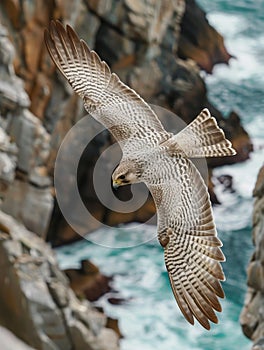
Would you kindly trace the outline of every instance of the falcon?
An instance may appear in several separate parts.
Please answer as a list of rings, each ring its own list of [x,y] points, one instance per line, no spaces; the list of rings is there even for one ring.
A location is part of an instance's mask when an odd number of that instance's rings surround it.
[[[206,329],[210,330],[210,322],[218,323],[216,312],[222,311],[218,298],[224,298],[224,294],[220,281],[226,279],[220,263],[226,260],[221,250],[222,244],[217,234],[206,184],[195,166],[189,158],[232,156],[236,153],[208,109],[204,109],[188,126],[175,135],[166,131],[155,113],[147,103],[133,90],[122,82],[115,73],[111,73],[109,66],[81,40],[69,25],[65,27],[58,21],[52,21],[49,30],[45,30],[45,42],[50,55],[58,69],[66,78],[76,93],[83,99],[84,105],[89,114],[108,128],[122,149],[122,159],[112,175],[113,187],[142,182],[146,184],[152,195],[156,205],[158,217],[157,232],[159,241],[164,250],[164,259],[173,293],[179,307],[188,322],[194,325],[194,317]]]

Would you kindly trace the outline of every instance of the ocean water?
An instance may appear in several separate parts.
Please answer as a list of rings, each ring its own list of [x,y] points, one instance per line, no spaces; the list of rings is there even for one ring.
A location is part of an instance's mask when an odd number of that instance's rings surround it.
[[[102,297],[98,303],[103,306],[108,314],[119,319],[120,329],[124,336],[121,342],[121,350],[213,350],[249,350],[252,344],[242,333],[239,323],[239,316],[243,304],[246,288],[246,267],[253,251],[251,240],[252,192],[258,171],[264,160],[264,101],[263,97],[264,85],[264,0],[223,1],[199,0],[200,5],[207,11],[209,21],[224,35],[227,49],[238,58],[230,60],[230,66],[220,65],[216,67],[212,76],[207,76],[206,81],[210,98],[218,108],[226,113],[234,108],[241,116],[244,124],[254,143],[255,151],[249,160],[241,164],[219,168],[214,171],[216,192],[223,205],[214,207],[214,213],[219,235],[224,244],[223,249],[227,259],[223,265],[227,280],[223,284],[226,296],[222,302],[223,310],[219,317],[219,325],[213,325],[209,333],[197,324],[193,327],[185,321],[178,308],[172,294],[163,260],[163,252],[157,240],[153,239],[144,244],[132,248],[120,249],[102,247],[85,240],[56,250],[61,268],[78,267],[82,259],[90,259],[98,265],[105,274],[114,275],[113,288],[119,292],[112,295],[127,300],[123,305],[111,305],[107,300],[110,295]],[[118,242],[123,230],[101,229],[93,234],[102,237],[111,235],[111,240]],[[226,191],[216,178],[223,174],[232,175],[234,191]],[[155,226],[139,225],[133,228],[139,234],[153,236],[156,230]],[[127,235],[128,243],[133,244],[133,235]]]

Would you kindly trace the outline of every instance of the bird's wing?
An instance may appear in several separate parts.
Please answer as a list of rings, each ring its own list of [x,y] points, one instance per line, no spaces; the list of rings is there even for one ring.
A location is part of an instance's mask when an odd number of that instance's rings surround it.
[[[126,140],[130,140],[130,148],[135,147],[136,142],[132,145],[131,139],[140,140],[140,147],[152,147],[168,139],[169,135],[164,129],[161,123],[156,115],[147,103],[133,90],[120,81],[116,74],[112,73],[106,63],[100,59],[96,53],[88,47],[84,41],[79,39],[74,30],[68,25],[64,28],[61,23],[52,21],[50,26],[50,30],[45,30],[45,42],[51,57],[56,65],[69,82],[74,90],[83,98],[86,110],[97,120],[103,124],[113,135],[123,148]]]
[[[209,110],[205,108],[201,112],[196,118],[181,131],[172,137],[163,144],[163,146],[167,146],[171,155],[178,154],[180,151],[190,158],[217,157],[230,156],[237,154],[233,148],[231,142],[226,139],[224,132],[219,126],[215,118],[211,116]]]
[[[185,318],[192,324],[194,323],[193,315],[205,329],[210,329],[209,320],[217,324],[218,320],[214,310],[221,311],[221,306],[217,298],[225,296],[219,280],[224,280],[224,274],[219,261],[226,260],[220,248],[222,244],[217,235],[207,188],[199,172],[190,160],[182,157],[172,158],[165,155],[159,162],[155,162],[155,167],[151,170],[161,179],[154,184],[146,181],[156,204],[158,215],[158,235],[160,243],[164,248],[165,262],[174,296]]]

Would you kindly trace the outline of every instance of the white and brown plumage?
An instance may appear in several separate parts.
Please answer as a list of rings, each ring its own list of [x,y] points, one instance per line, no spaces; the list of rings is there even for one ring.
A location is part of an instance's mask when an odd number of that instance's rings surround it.
[[[221,311],[221,306],[217,298],[225,296],[219,281],[224,280],[224,274],[220,264],[225,258],[220,248],[222,244],[217,235],[206,185],[197,169],[188,158],[226,156],[234,155],[235,151],[207,109],[203,110],[196,119],[178,134],[172,135],[165,130],[156,115],[150,107],[138,94],[123,83],[119,79],[109,68],[76,34],[70,26],[64,28],[60,22],[52,22],[49,31],[45,30],[45,41],[49,52],[54,62],[76,92],[83,98],[85,107],[93,117],[107,127],[120,144],[124,155],[112,176],[114,187],[143,181],[146,183],[155,201],[158,213],[158,238],[164,250],[165,262],[174,296],[185,318],[193,325],[195,317],[204,328],[210,329],[209,320],[217,324],[218,320],[214,310]]]

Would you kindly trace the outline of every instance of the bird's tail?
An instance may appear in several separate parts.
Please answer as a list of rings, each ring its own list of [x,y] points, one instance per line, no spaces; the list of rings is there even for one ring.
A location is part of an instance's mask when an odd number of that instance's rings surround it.
[[[233,148],[231,142],[227,140],[223,131],[217,124],[216,118],[212,117],[208,109],[203,109],[201,113],[186,127],[181,131],[165,142],[169,149],[171,155],[176,154],[179,152],[183,152],[185,156],[190,158],[213,157],[231,156],[236,154],[236,152]]]

